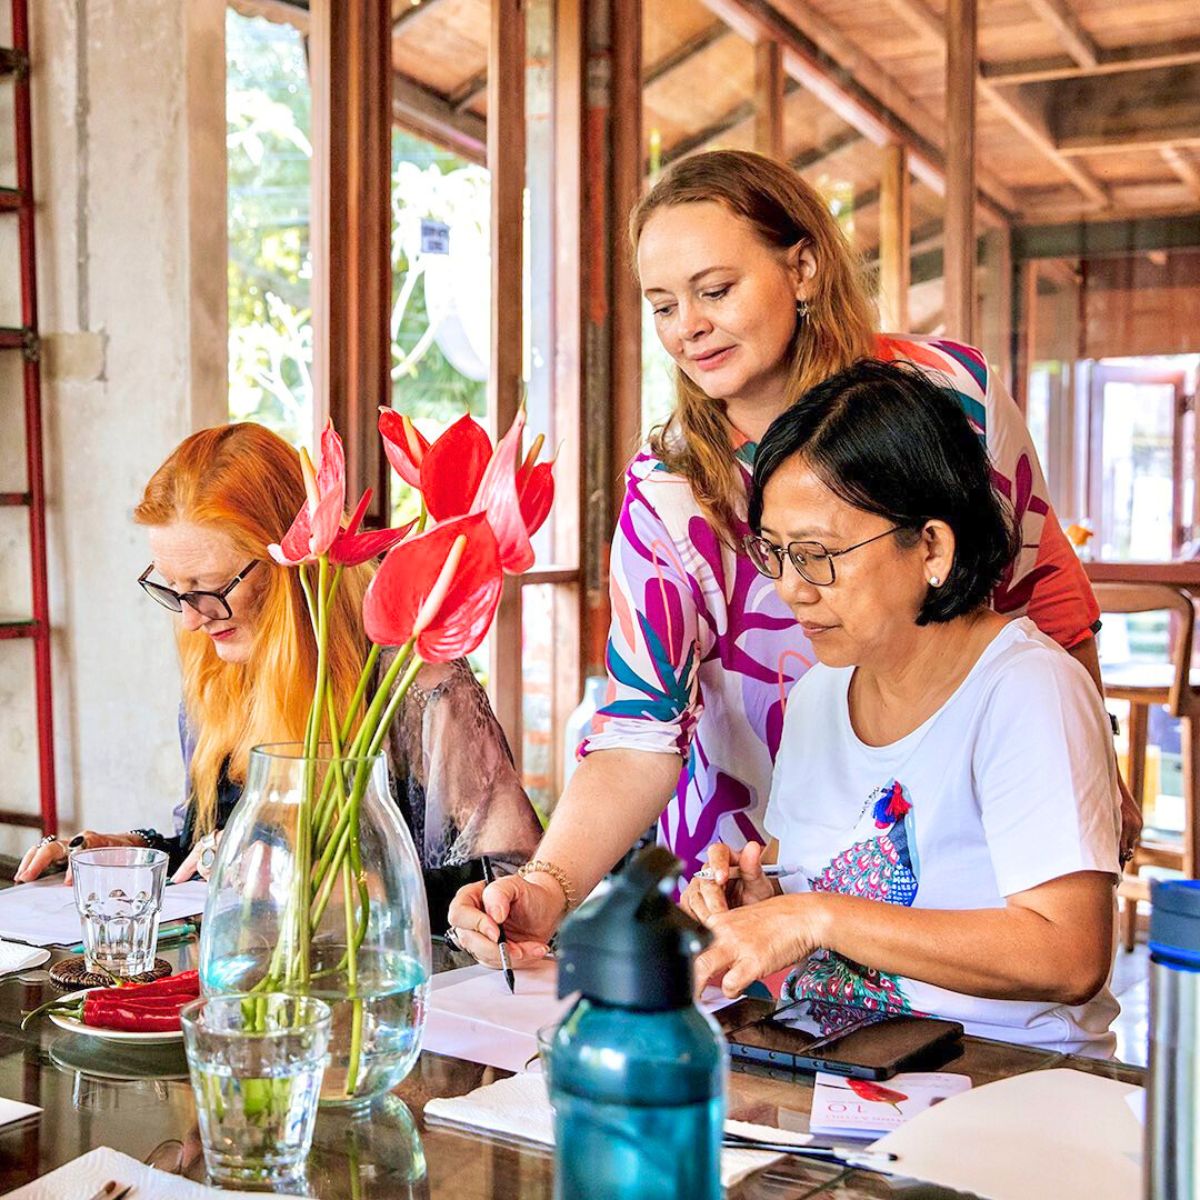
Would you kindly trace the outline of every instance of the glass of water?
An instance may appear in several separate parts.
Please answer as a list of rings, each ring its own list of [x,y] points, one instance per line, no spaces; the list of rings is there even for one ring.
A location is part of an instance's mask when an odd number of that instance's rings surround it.
[[[150,971],[154,964],[159,918],[168,860],[167,854],[161,850],[125,846],[76,851],[71,858],[75,903],[80,914],[86,967],[90,971],[101,970],[117,977],[129,977]]]
[[[277,993],[236,993],[199,999],[182,1009],[181,1018],[206,1165],[211,1182],[218,1184],[273,1187],[301,1182],[311,1145],[323,1074],[325,1070],[331,1019],[331,1008],[318,998]]]

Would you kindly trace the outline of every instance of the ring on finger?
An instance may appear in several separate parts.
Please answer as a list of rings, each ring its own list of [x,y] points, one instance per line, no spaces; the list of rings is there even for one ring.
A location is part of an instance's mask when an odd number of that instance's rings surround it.
[[[453,947],[459,950],[464,949],[459,939],[457,927],[452,926],[448,926],[445,936],[445,940]]]

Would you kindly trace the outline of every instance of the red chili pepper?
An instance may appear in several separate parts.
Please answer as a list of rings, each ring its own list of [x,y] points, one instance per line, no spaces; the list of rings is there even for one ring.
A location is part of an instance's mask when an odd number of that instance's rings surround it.
[[[175,1032],[181,1029],[179,1014],[181,1006],[161,1009],[138,1008],[113,1004],[109,1005],[90,1005],[85,1001],[83,1012],[83,1022],[93,1027],[135,1032]]]
[[[117,1006],[130,1009],[151,1011],[166,1010],[178,1010],[191,1001],[192,997],[186,995],[149,997],[132,997],[126,998],[109,994],[88,994],[84,1001],[86,1008],[97,1009]]]
[[[199,994],[199,985],[198,972],[193,970],[144,984],[129,984],[116,987],[97,989],[89,994],[97,996],[109,996],[123,999],[144,998],[178,995],[186,995],[195,999]]]
[[[199,994],[199,970],[190,970],[142,984],[130,984],[114,989],[125,995],[163,995],[189,992],[194,995]]]

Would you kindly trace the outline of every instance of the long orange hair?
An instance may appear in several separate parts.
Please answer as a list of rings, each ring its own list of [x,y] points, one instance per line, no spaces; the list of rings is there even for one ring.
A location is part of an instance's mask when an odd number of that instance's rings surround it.
[[[764,243],[783,252],[804,243],[816,261],[816,292],[808,302],[807,317],[798,321],[790,348],[789,392],[795,401],[814,385],[874,352],[874,310],[854,254],[824,199],[792,169],[768,157],[745,151],[714,151],[687,156],[669,169],[631,212],[629,230],[634,253],[648,219],[660,208],[695,202],[717,202],[749,223]],[[746,490],[730,449],[730,432],[723,403],[714,400],[675,367],[676,406],[669,420],[651,433],[650,448],[669,470],[688,479],[697,502],[716,527],[731,538],[735,519],[744,516]]]
[[[280,542],[306,497],[299,456],[282,438],[258,424],[244,423],[205,429],[185,439],[152,476],[133,515],[137,524],[162,526],[181,521],[214,529],[227,536],[247,559],[261,562],[254,575],[265,580],[254,609],[254,641],[249,660],[239,665],[219,659],[210,638],[191,635],[178,622],[176,628],[185,711],[197,739],[190,766],[190,786],[197,809],[197,835],[213,829],[218,783],[223,765],[232,781],[244,782],[250,748],[261,743],[302,740],[316,679],[316,646],[299,577],[299,568],[283,568],[270,559],[267,545]],[[373,570],[368,565],[344,570],[329,622],[328,654],[336,710],[344,716],[362,669],[367,642],[362,619],[362,600]]]

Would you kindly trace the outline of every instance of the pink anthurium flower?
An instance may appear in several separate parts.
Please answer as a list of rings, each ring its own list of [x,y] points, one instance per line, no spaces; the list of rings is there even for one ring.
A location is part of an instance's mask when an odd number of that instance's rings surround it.
[[[384,553],[403,540],[417,523],[415,519],[400,527],[359,532],[359,528],[373,492],[367,488],[344,529],[340,530],[329,550],[330,561],[337,566],[357,566]]]
[[[280,543],[271,545],[267,548],[273,559],[282,565],[291,566],[310,561],[328,552],[341,528],[345,505],[345,462],[342,441],[329,421],[321,435],[321,466],[315,471],[306,449],[300,449],[301,466],[306,487],[307,499]]]
[[[388,554],[368,589],[363,606],[364,626],[371,641],[384,646],[402,645],[415,637],[415,653],[428,662],[448,662],[467,654],[483,641],[498,606],[502,587],[502,572],[496,538],[484,513],[476,513],[440,523],[430,531],[401,543]]]
[[[405,483],[419,489],[421,485],[420,471],[423,460],[430,447],[430,443],[415,427],[409,417],[387,407],[380,407],[378,428],[383,440],[383,448],[390,464]]]
[[[421,464],[419,486],[430,514],[437,522],[464,515],[470,511],[492,455],[491,441],[483,427],[467,414],[450,426],[436,439],[425,453]]]

